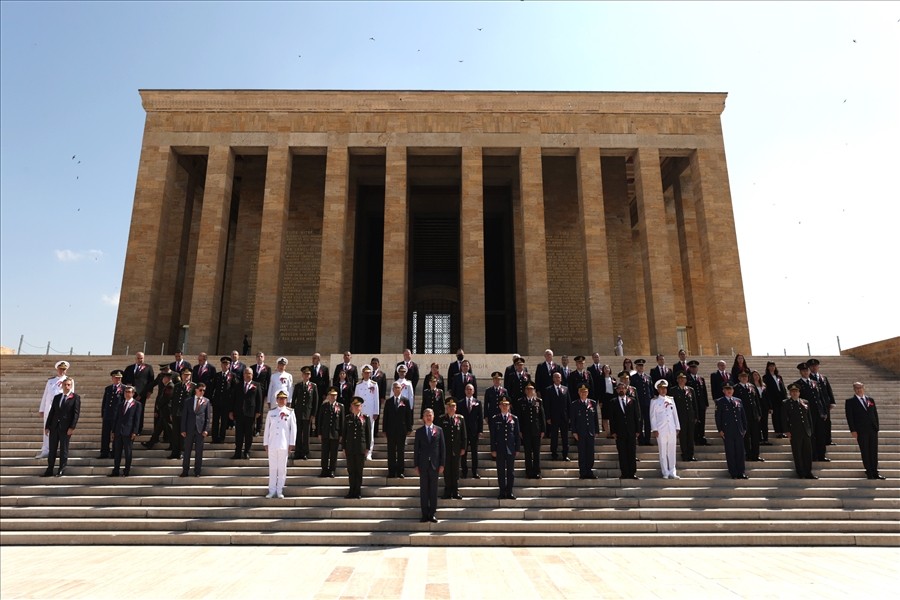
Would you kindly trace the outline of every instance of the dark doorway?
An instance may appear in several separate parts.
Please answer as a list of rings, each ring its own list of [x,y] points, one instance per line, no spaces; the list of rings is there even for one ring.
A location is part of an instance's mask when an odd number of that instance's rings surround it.
[[[354,352],[369,354],[379,352],[381,344],[382,294],[382,285],[385,266],[383,262],[384,252],[384,186],[360,185],[357,189],[356,214],[354,246],[352,311],[351,318],[351,347]]]

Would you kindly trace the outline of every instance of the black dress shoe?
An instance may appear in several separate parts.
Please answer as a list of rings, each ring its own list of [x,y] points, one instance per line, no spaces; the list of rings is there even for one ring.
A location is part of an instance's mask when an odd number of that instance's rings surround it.
[[[129,469],[126,469],[122,474],[123,477],[127,477],[131,474],[130,473]]]
[[[183,472],[179,474],[180,479],[181,478],[185,478],[188,477],[189,474],[187,472]]]
[[[328,473],[326,471],[322,471],[316,476],[320,478],[324,478],[328,477]]]
[[[451,495],[443,495],[439,498],[446,500],[447,500],[451,499]]]
[[[815,480],[820,479],[816,476],[811,474],[805,476],[805,479],[811,479]]]
[[[120,475],[120,471],[116,470],[114,470],[110,473],[110,477],[119,477]]]
[[[457,493],[453,495],[452,498],[458,500],[462,500],[462,496],[458,493]]]
[[[473,476],[474,479],[481,479],[481,477],[478,473],[474,473]]]
[[[539,473],[535,475],[535,479],[542,479],[542,475]]]
[[[60,477],[64,475],[65,472],[65,468],[61,468],[57,471],[56,476],[56,477]]]
[[[428,520],[432,523],[438,523],[438,521],[435,516],[433,516]]]
[[[699,460],[694,457],[693,457],[689,459],[688,458],[688,462],[696,462]]]
[[[244,452],[242,455],[242,459],[246,459],[244,460],[250,459],[250,453],[248,452]]]
[[[886,480],[886,477],[882,475],[878,474],[874,476],[873,479],[880,480]]]
[[[563,461],[566,462],[571,462],[571,460],[568,456],[564,455],[563,457]]]
[[[831,442],[827,445],[831,446],[835,446],[838,444],[834,442]]]
[[[517,498],[514,494],[510,494],[508,495],[507,495],[506,499],[512,500],[516,500]]]
[[[50,468],[49,468],[45,470],[41,476],[42,477],[49,477],[53,475],[53,470]]]
[[[635,475],[630,478],[636,480],[641,480],[642,478],[638,476]]]
[[[423,518],[420,519],[420,523],[425,523],[429,522],[429,519],[423,517]]]
[[[236,453],[229,457],[233,460],[240,459],[242,458],[241,454],[237,453]]]
[[[398,473],[396,477],[401,479],[405,479],[405,475],[402,473]]]
[[[552,460],[558,460],[558,455],[556,454],[552,454],[551,457]]]
[[[501,499],[505,499],[508,497],[504,494],[499,494],[498,497],[498,499],[503,500]]]
[[[820,460],[823,462],[831,462],[831,459],[826,457],[824,457]]]
[[[348,499],[353,499],[356,497],[352,494],[349,494],[349,493],[343,498]]]
[[[738,477],[736,478],[739,479],[743,479],[745,480],[750,478],[745,474]]]
[[[103,453],[99,454],[97,458],[100,459],[105,459],[109,458],[109,455],[107,454],[101,454]]]
[[[335,478],[335,473],[332,471],[331,470],[328,474],[328,477],[331,478]]]

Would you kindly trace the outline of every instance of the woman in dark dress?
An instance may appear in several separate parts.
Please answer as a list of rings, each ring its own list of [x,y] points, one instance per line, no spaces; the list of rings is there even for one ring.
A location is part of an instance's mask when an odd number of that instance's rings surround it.
[[[787,393],[784,382],[777,369],[776,363],[772,361],[768,361],[766,367],[766,371],[762,378],[763,383],[765,386],[763,400],[770,410],[772,415],[772,423],[774,432],[778,438],[786,438],[785,429],[783,419],[783,405],[787,398]]]

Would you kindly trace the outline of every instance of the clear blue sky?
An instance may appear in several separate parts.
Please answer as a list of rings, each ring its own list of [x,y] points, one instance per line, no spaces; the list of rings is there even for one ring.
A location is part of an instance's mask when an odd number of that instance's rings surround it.
[[[844,348],[900,334],[897,233],[900,126],[900,2],[744,3],[551,3],[517,1],[490,3],[112,3],[0,3],[0,217],[0,344],[15,348],[24,333],[24,352],[41,352],[49,339],[56,351],[105,354],[111,350],[144,120],[139,88],[582,90],[623,91],[728,91],[723,121],[753,354],[805,353],[807,341],[815,354],[837,354],[836,335]]]

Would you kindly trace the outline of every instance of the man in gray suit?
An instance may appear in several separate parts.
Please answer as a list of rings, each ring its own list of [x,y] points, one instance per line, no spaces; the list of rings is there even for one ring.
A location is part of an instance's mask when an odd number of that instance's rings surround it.
[[[420,522],[438,523],[436,516],[438,479],[444,471],[446,459],[446,452],[444,436],[441,428],[433,424],[434,416],[433,410],[429,408],[424,410],[423,417],[424,425],[416,431],[414,440],[414,461],[416,472],[420,479],[420,500],[422,516]]]
[[[184,440],[183,460],[181,477],[187,477],[190,469],[190,461],[192,450],[196,448],[196,457],[194,467],[194,477],[200,477],[202,472],[202,460],[204,443],[210,428],[212,417],[210,402],[204,395],[206,387],[202,382],[196,386],[193,401],[188,401],[184,403],[181,422],[181,436]]]

